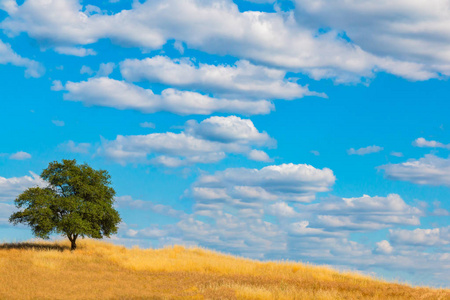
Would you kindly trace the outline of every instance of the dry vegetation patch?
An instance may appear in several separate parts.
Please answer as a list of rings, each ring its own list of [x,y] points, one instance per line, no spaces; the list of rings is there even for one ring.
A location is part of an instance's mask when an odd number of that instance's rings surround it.
[[[390,283],[351,273],[340,273],[328,268],[288,262],[262,262],[245,259],[197,248],[186,248],[178,246],[161,249],[151,249],[127,248],[93,240],[82,240],[79,249],[73,252],[69,251],[69,242],[12,244],[0,245],[0,299],[384,299],[450,299],[450,290],[423,288],[413,288],[406,285]]]

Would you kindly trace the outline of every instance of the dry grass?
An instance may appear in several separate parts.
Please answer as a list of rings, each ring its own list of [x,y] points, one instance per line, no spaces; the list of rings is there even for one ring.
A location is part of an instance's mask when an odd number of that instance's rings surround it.
[[[178,246],[155,250],[132,249],[92,240],[81,240],[77,250],[73,252],[68,251],[69,244],[65,242],[52,243],[0,244],[0,299],[384,299],[450,299],[450,290],[423,288],[413,288],[406,285],[389,283],[350,273],[339,273],[326,267],[317,267],[294,263],[261,262],[244,259],[196,248],[186,248]]]

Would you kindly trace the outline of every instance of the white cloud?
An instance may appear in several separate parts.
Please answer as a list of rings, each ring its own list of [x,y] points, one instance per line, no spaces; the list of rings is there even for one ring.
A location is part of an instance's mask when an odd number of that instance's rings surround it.
[[[359,45],[362,49],[380,57],[388,57],[405,63],[397,65],[397,71],[391,69],[389,62],[381,63],[381,67],[388,68],[388,72],[397,73],[401,76],[415,80],[422,80],[439,76],[439,74],[450,75],[450,48],[449,44],[450,34],[449,25],[450,7],[447,0],[414,1],[400,0],[361,1],[335,0],[328,1],[320,0],[315,1],[303,0],[296,0],[297,11],[297,20],[302,24],[311,28],[325,28],[330,27],[337,30],[342,30],[355,44]]]
[[[390,155],[392,156],[399,157],[403,157],[404,156],[403,153],[399,152],[392,151],[391,153],[390,151]]]
[[[114,70],[116,66],[115,63],[109,62],[111,63],[101,63],[99,67],[99,69],[96,73],[95,77],[108,77]]]
[[[250,151],[248,155],[248,158],[255,161],[269,162],[273,161],[265,151],[259,150],[254,149]]]
[[[70,140],[68,142],[61,144],[58,146],[61,150],[73,153],[80,153],[85,154],[89,153],[90,147],[91,149],[91,144],[89,143],[75,143],[74,141]]]
[[[111,107],[119,109],[131,109],[140,111],[144,113],[152,113],[160,111],[167,111],[182,115],[195,114],[206,115],[215,112],[220,112],[237,113],[249,115],[254,114],[268,114],[273,108],[273,104],[265,100],[253,101],[248,101],[221,99],[217,99],[194,92],[185,91],[181,91],[170,88],[163,90],[160,95],[156,95],[151,90],[142,88],[133,84],[104,77],[90,79],[82,82],[66,82],[65,89],[68,93],[64,95],[64,100],[79,101],[89,106],[95,105],[100,106]]]
[[[25,76],[29,77],[33,77],[37,78],[42,76],[45,72],[45,68],[39,63],[33,60],[26,58],[21,57],[21,56],[14,52],[9,44],[6,44],[0,40],[0,64],[11,64],[15,66],[26,67]]]
[[[80,74],[84,74],[91,75],[95,74],[95,77],[108,77],[114,70],[116,66],[116,64],[111,62],[109,63],[100,63],[98,71],[94,71],[91,67],[84,65],[82,66],[80,70]]]
[[[216,65],[200,64],[196,67],[193,62],[188,60],[173,60],[167,57],[159,56],[143,59],[145,60],[130,59],[123,61],[120,65],[122,76],[129,81],[142,81],[161,82],[173,86],[201,90],[228,97],[238,97],[262,99],[281,99],[290,100],[304,97],[309,95],[324,96],[326,95],[309,91],[307,87],[301,86],[294,82],[285,79],[286,73],[285,71],[255,65],[245,60],[236,62],[234,65]]]
[[[115,197],[115,201],[116,205],[120,208],[130,208],[138,210],[149,210],[156,213],[166,216],[177,218],[182,218],[188,215],[183,211],[174,209],[170,206],[161,204],[156,204],[150,201],[136,200],[129,196],[121,196],[119,197]]]
[[[339,236],[344,238],[345,234],[339,232],[335,232],[325,231],[324,229],[316,228],[309,227],[310,224],[309,221],[302,221],[300,222],[291,223],[288,229],[288,232],[290,236],[296,237],[301,236],[305,237],[305,236],[317,238],[318,237],[334,237]],[[279,217],[283,217],[283,216],[279,214],[275,214],[269,210],[268,212],[269,214],[273,214]],[[294,214],[296,215],[291,215],[290,217],[294,216],[298,216],[298,214]]]
[[[424,214],[419,208],[410,206],[397,194],[391,194],[386,197],[371,197],[367,195],[355,198],[342,198],[332,197],[328,199],[322,199],[320,203],[304,205],[297,205],[298,211],[301,212],[302,218],[308,218],[312,227],[321,228],[332,231],[336,230],[365,231],[377,230],[389,227],[395,225],[420,225],[420,217]]]
[[[379,152],[383,150],[383,147],[378,147],[380,146],[372,145],[374,146],[370,146],[362,148],[356,150],[353,148],[351,148],[346,152],[350,155],[365,155]]]
[[[430,229],[424,229],[418,228],[413,230],[393,229],[389,230],[390,234],[390,238],[391,242],[396,244],[403,245],[414,245],[425,246],[446,245],[450,245],[450,226],[447,227]]]
[[[399,30],[405,34],[400,37],[401,43],[388,37],[387,41],[376,39],[382,48],[369,47],[366,36],[372,36],[372,28],[360,25],[349,27],[350,33],[356,44],[341,38],[339,30],[332,30],[319,34],[317,29],[325,26],[310,28],[309,24],[299,24],[295,19],[295,14],[299,15],[299,20],[311,20],[298,11],[294,13],[278,12],[270,13],[255,11],[240,12],[236,4],[229,0],[201,1],[158,0],[142,3],[135,1],[130,10],[123,10],[117,14],[98,13],[90,15],[90,11],[82,11],[82,5],[76,0],[29,0],[20,6],[10,1],[2,6],[10,15],[1,23],[1,27],[10,36],[16,36],[22,32],[39,41],[43,48],[54,47],[56,51],[67,54],[84,55],[93,54],[93,50],[80,47],[94,43],[101,39],[107,38],[117,44],[142,48],[146,51],[161,48],[169,39],[183,42],[188,48],[197,49],[219,55],[231,55],[244,59],[307,74],[316,79],[325,78],[335,78],[338,82],[359,81],[361,77],[373,77],[373,71],[385,71],[408,78],[419,80],[436,77],[438,72],[443,73],[448,71],[445,41],[447,31],[441,25],[437,34],[430,29],[424,31],[419,28],[423,20],[411,17],[412,22],[416,22],[411,29],[414,36],[426,35],[424,39],[432,41],[426,47],[412,39],[408,39],[408,29]],[[428,8],[423,10],[404,9],[398,13],[406,18],[412,13],[435,17]],[[405,52],[398,49],[415,49],[415,55],[396,55]],[[383,9],[379,8],[383,13],[377,14],[374,22],[386,20]],[[310,10],[304,10],[319,21],[320,14]],[[344,4],[340,9],[331,10],[345,13],[349,6]],[[351,28],[361,28],[361,34],[352,33]],[[443,49],[432,56],[429,49]],[[445,14],[448,10],[438,9],[438,13]],[[432,38],[437,35],[442,38],[442,42]],[[368,49],[376,53],[375,55],[362,49]],[[434,27],[435,22],[431,22],[427,26]],[[392,44],[400,48],[385,46]],[[355,19],[353,15],[345,20]],[[405,24],[395,24],[398,28]],[[446,19],[440,16],[439,21]],[[48,11],[56,12],[48,15]],[[383,23],[384,28],[390,27]]]
[[[92,75],[94,72],[89,66],[83,65],[80,70],[80,74],[85,74]]]
[[[3,226],[8,226],[12,225],[9,222],[9,218],[13,212],[17,210],[16,209],[15,205],[6,203],[1,203],[0,201],[0,227]],[[1,196],[0,199],[1,201]]]
[[[193,120],[186,122],[185,131],[180,133],[154,133],[146,135],[117,136],[113,141],[102,140],[102,146],[98,149],[98,153],[123,164],[130,162],[147,162],[164,165],[168,167],[176,167],[198,163],[212,163],[224,159],[227,153],[249,154],[254,146],[271,146],[275,143],[267,133],[258,131],[250,120],[244,119],[234,116],[227,117],[211,117],[199,123]]]
[[[217,172],[212,175],[202,175],[194,184],[192,190],[192,196],[200,203],[226,203],[229,205],[240,207],[250,207],[261,206],[264,202],[279,201],[288,201],[309,202],[315,199],[315,195],[320,192],[326,192],[335,183],[335,177],[332,171],[328,168],[318,169],[306,164],[282,164],[268,166],[261,169],[232,168]]]
[[[376,245],[375,252],[383,254],[390,254],[393,252],[393,248],[387,240],[383,240],[381,241],[376,243]]]
[[[60,120],[52,120],[52,123],[56,126],[61,127],[65,126],[65,122]]]
[[[146,228],[139,230],[128,229],[126,236],[134,238],[148,238],[150,239],[161,238],[167,235],[168,233],[167,231],[159,229],[160,228],[154,227],[149,227],[151,228]]]
[[[60,80],[54,80],[52,83],[51,90],[54,91],[59,91],[64,90],[64,88]]]
[[[286,203],[275,200],[263,209],[235,206],[233,212],[225,212],[222,205],[218,204],[221,193],[226,194],[225,188],[223,192],[215,191],[217,199],[208,203],[203,203],[197,199],[194,205],[194,212],[190,214],[181,214],[174,210],[173,216],[180,219],[175,223],[159,226],[153,225],[142,228],[133,228],[123,227],[119,233],[120,243],[126,243],[125,237],[134,244],[149,239],[156,241],[158,246],[178,244],[189,245],[197,245],[253,258],[277,260],[281,259],[300,260],[318,264],[328,264],[341,269],[356,269],[364,272],[377,271],[381,269],[395,271],[395,276],[399,277],[399,272],[412,272],[424,275],[415,279],[415,283],[424,283],[424,278],[436,284],[445,283],[449,276],[443,276],[450,265],[450,258],[447,250],[434,246],[432,253],[422,252],[416,245],[394,244],[395,248],[386,240],[375,243],[359,243],[349,239],[350,232],[342,231],[332,231],[328,228],[319,228],[312,226],[310,221],[302,219],[301,210],[296,211]],[[134,208],[140,211],[153,208],[154,204],[147,201],[135,200],[126,196],[118,198],[119,208]],[[384,201],[374,199],[368,200],[351,200],[359,210],[362,216],[372,210],[381,212],[383,208],[373,204]],[[275,215],[277,220],[264,221],[266,215]],[[345,214],[349,207],[340,205],[336,210],[342,209]],[[172,210],[169,206],[163,205],[164,214]],[[396,208],[399,203],[394,200]]]
[[[450,149],[450,144],[444,144],[440,142],[436,141],[433,140],[429,141],[424,138],[420,137],[422,138],[418,138],[413,142],[413,146],[419,147],[423,147],[438,148]]]
[[[269,214],[280,217],[286,217],[291,218],[297,216],[297,214],[294,209],[286,203],[284,202],[277,202],[277,203],[270,205],[267,211]]]
[[[143,122],[139,124],[141,125],[140,126],[143,128],[149,128],[154,129],[156,127],[154,123],[150,122]]]
[[[385,176],[389,179],[396,180],[409,181],[416,184],[425,185],[431,185],[440,186],[438,185],[450,186],[450,158],[444,159],[431,154],[429,154],[417,160],[415,159],[411,159],[405,162],[397,164],[390,164],[377,167],[385,171]]]
[[[54,51],[60,54],[70,55],[74,56],[83,57],[91,55],[96,55],[97,53],[92,49],[88,49],[80,47],[64,47],[60,46],[62,47],[55,47]]]
[[[9,158],[15,160],[23,160],[30,159],[32,157],[29,153],[22,151],[20,151],[10,155]]]
[[[185,51],[183,43],[180,41],[175,41],[173,45],[174,46],[174,50],[175,48],[180,54],[184,54],[184,50]]]
[[[17,196],[21,193],[26,189],[30,187],[37,186],[43,187],[47,186],[46,182],[40,178],[36,173],[30,172],[31,176],[15,177],[10,178],[0,177],[0,200],[11,200]]]
[[[193,120],[187,122],[186,132],[197,137],[214,141],[225,142],[230,142],[251,143],[257,145],[262,145],[275,143],[266,132],[259,132],[250,119],[242,119],[236,116],[220,117],[213,116],[199,123]]]

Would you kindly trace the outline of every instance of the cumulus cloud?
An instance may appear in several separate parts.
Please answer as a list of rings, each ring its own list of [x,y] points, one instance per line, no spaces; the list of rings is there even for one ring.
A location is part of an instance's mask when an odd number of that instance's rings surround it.
[[[419,228],[412,230],[397,229],[393,229],[389,230],[390,234],[390,239],[392,243],[402,245],[434,246],[445,245],[450,245],[450,226],[446,226],[448,227],[429,229],[423,229]]]
[[[51,90],[54,91],[59,91],[64,90],[64,86],[63,86],[61,81],[59,80],[56,80],[52,81],[52,83]]]
[[[305,26],[312,28],[325,28],[330,27],[337,30],[341,30],[356,44],[364,50],[380,57],[388,57],[405,62],[397,66],[397,71],[390,69],[389,62],[380,63],[380,65],[395,74],[414,80],[424,80],[430,78],[437,77],[441,74],[450,75],[450,48],[449,44],[450,36],[449,24],[450,8],[446,0],[417,1],[391,0],[373,1],[350,1],[344,0],[320,1],[296,0],[297,21]]]
[[[61,150],[73,153],[80,153],[85,154],[89,153],[89,151],[92,145],[89,143],[75,143],[74,141],[70,140],[68,142],[61,144],[58,146]]]
[[[420,147],[439,148],[450,149],[450,144],[444,144],[440,142],[436,141],[433,140],[429,141],[422,137],[417,139],[413,142],[413,146]]]
[[[237,113],[246,115],[259,114],[268,114],[273,108],[273,103],[264,100],[254,101],[248,101],[221,99],[214,98],[194,92],[177,90],[170,88],[163,90],[160,95],[154,94],[152,90],[142,88],[133,84],[105,77],[99,77],[97,78],[91,78],[86,81],[80,82],[66,82],[65,89],[68,93],[64,94],[64,100],[83,102],[86,106],[98,106],[111,107],[119,109],[131,109],[147,113],[152,113],[160,111],[168,111],[173,113],[182,115],[195,114],[206,115],[216,112],[220,112]]]
[[[250,154],[254,146],[274,146],[275,142],[267,133],[258,131],[250,120],[232,116],[227,117],[213,117],[206,119],[199,123],[193,120],[186,122],[185,131],[178,133],[155,133],[144,135],[117,136],[115,140],[111,141],[103,140],[102,145],[98,150],[98,154],[105,156],[118,162],[124,164],[128,162],[136,162],[159,164],[169,167],[176,167],[198,163],[211,163],[219,161],[225,158],[227,153]]]
[[[297,205],[298,211],[300,211],[303,218],[308,218],[312,227],[321,228],[332,231],[337,230],[364,231],[377,230],[396,225],[420,225],[420,217],[424,214],[419,208],[410,206],[397,194],[391,194],[386,197],[381,197],[377,196],[371,197],[365,194],[363,197],[349,198],[344,198],[332,197],[328,199],[322,199],[320,203],[304,205]]]
[[[98,77],[107,77],[113,72],[116,67],[116,64],[111,62],[109,63],[101,63],[99,67],[99,70],[97,71],[95,76]]]
[[[372,145],[374,146],[370,146],[362,148],[356,150],[353,148],[351,148],[346,152],[350,155],[360,155],[360,156],[379,152],[383,150],[383,147],[378,147],[380,146]]]
[[[335,181],[335,176],[329,168],[317,169],[312,166],[304,164],[282,164],[268,166],[261,169],[233,168],[217,172],[211,175],[207,174],[203,175],[194,183],[191,193],[198,203],[223,203],[231,206],[252,208],[260,206],[266,202],[285,201],[310,202],[315,199],[317,193],[328,191]]]
[[[376,244],[375,252],[383,254],[390,254],[393,252],[393,248],[387,240],[384,240],[377,243]]]
[[[396,55],[400,49],[420,49],[429,54],[430,49],[445,49],[444,39],[431,45],[415,47],[415,41],[403,36],[409,43],[401,43],[401,48],[389,47],[379,48],[390,50],[383,52],[373,47],[367,47],[365,42],[372,39],[360,39],[354,32],[356,44],[341,37],[340,30],[332,30],[318,33],[318,28],[331,27],[327,26],[310,27],[298,21],[313,19],[307,18],[300,11],[288,13],[280,12],[271,13],[255,11],[240,12],[236,4],[229,0],[201,1],[158,0],[141,3],[137,1],[133,2],[132,8],[113,14],[101,13],[101,9],[96,9],[99,13],[92,14],[93,6],[82,12],[83,6],[76,0],[27,0],[21,6],[10,0],[3,3],[3,9],[7,11],[9,16],[1,23],[1,27],[10,36],[16,36],[22,32],[39,41],[43,48],[52,47],[60,53],[78,55],[88,55],[91,50],[82,47],[106,38],[117,44],[141,48],[145,50],[160,49],[169,39],[183,42],[187,47],[221,55],[231,55],[255,62],[308,74],[313,78],[335,78],[338,82],[359,81],[361,76],[368,77],[372,76],[374,70],[385,71],[411,79],[425,79],[437,76],[437,72],[446,72],[448,68],[444,59],[429,61],[427,55],[421,61],[419,55]],[[358,25],[354,28],[361,28],[363,37],[372,36],[372,28]],[[333,12],[352,7],[334,1],[340,9],[330,10]],[[436,32],[429,30],[424,33],[431,41]],[[311,10],[303,9],[320,21],[320,15]],[[419,13],[406,9],[399,14],[406,16],[410,13]],[[383,45],[398,44],[389,40],[378,43]],[[376,17],[385,20],[384,10],[379,7],[384,12]],[[437,52],[444,58],[447,50]],[[445,30],[441,30],[439,37],[445,37]],[[429,8],[420,13],[427,15]],[[365,52],[366,48],[376,53]],[[441,13],[449,10],[437,10]],[[47,14],[51,10],[56,14]],[[300,16],[296,22],[295,15]],[[347,17],[346,21],[354,18]]]
[[[275,216],[282,217],[286,217],[291,218],[297,216],[297,213],[295,212],[294,208],[290,206],[285,202],[277,202],[277,203],[270,205],[268,209],[267,208],[267,213]],[[305,227],[308,225],[306,223]]]
[[[273,161],[265,151],[253,149],[248,154],[248,158],[255,161],[268,162],[269,162]]]
[[[39,63],[33,60],[27,59],[29,58],[24,58],[19,55],[13,51],[10,45],[5,43],[0,40],[0,64],[11,64],[15,66],[24,67],[26,68],[25,72],[25,76],[29,77],[33,77],[37,78],[42,76],[45,72],[45,68]]]
[[[271,143],[275,143],[266,132],[259,132],[250,119],[242,119],[236,116],[222,117],[216,117],[214,116],[202,121],[201,123],[197,123],[195,120],[187,121],[186,132],[193,136],[214,141],[223,142],[231,142],[250,143],[258,145],[262,145]]]
[[[431,154],[429,154],[417,160],[415,159],[411,159],[405,162],[397,164],[389,164],[378,167],[380,169],[384,170],[385,175],[388,179],[395,180],[409,181],[416,184],[425,185],[429,185],[440,186],[438,185],[450,186],[450,158],[444,159]]]
[[[42,179],[36,174],[30,171],[31,176],[15,177],[10,178],[0,177],[0,200],[11,200],[17,196],[26,189],[30,187],[37,186],[43,187],[47,186],[46,182]]]
[[[94,71],[89,66],[83,65],[80,70],[80,74],[85,74],[90,75],[94,74]]]
[[[15,160],[23,160],[30,159],[32,157],[29,153],[22,151],[20,151],[10,155],[9,158]]]
[[[278,69],[269,68],[262,66],[258,66],[244,60],[236,62],[234,65],[216,65],[200,64],[196,67],[192,61],[186,59],[182,60],[177,60],[162,56],[156,56],[142,60],[134,59],[127,59],[120,64],[122,76],[129,81],[137,82],[142,81],[159,82],[177,87],[195,89],[208,92],[228,97],[238,97],[262,99],[281,99],[290,100],[305,97],[303,96],[313,95],[325,97],[326,95],[309,91],[308,88],[300,85],[295,82],[285,79],[286,72]]]

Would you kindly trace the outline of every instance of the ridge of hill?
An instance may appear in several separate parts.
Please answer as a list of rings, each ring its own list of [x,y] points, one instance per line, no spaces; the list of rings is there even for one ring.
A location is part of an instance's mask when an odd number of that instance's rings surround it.
[[[32,242],[13,244],[0,244],[0,299],[384,299],[450,299],[450,289],[435,289],[424,287],[412,287],[404,284],[392,283],[353,273],[340,273],[330,268],[291,262],[264,262],[241,258],[199,248],[188,248],[177,246],[155,249],[127,248],[103,242],[86,239],[80,240],[78,250],[71,252],[68,242]]]

